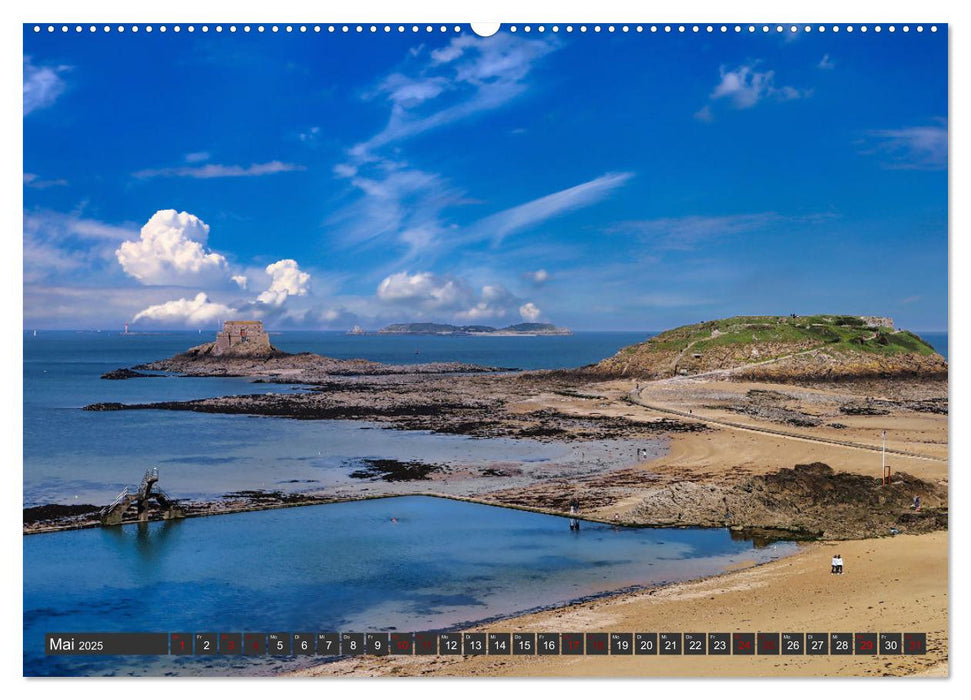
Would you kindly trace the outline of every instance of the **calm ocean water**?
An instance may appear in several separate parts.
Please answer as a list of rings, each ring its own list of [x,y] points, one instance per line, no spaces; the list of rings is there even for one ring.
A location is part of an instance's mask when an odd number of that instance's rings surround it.
[[[269,418],[147,411],[107,413],[83,412],[80,407],[95,402],[115,401],[124,403],[190,399],[221,395],[302,390],[281,385],[254,384],[243,378],[154,378],[114,381],[99,379],[105,371],[171,356],[213,335],[182,332],[125,336],[112,332],[44,332],[24,334],[24,506],[53,502],[106,504],[124,486],[137,481],[146,467],[159,465],[166,489],[182,498],[215,496],[239,489],[306,489],[306,483],[331,484],[348,461],[366,457],[458,462],[492,462],[563,459],[582,447],[545,444],[526,440],[477,440],[465,437],[392,430],[362,430],[370,425],[345,421],[294,421]],[[358,357],[392,363],[454,361],[520,368],[569,367],[593,362],[649,335],[642,333],[581,333],[567,337],[449,337],[351,336],[334,332],[296,332],[273,334],[273,343],[288,352],[310,351],[345,359]]]
[[[240,659],[44,657],[43,633],[51,631],[179,631],[192,632],[257,631],[429,631],[559,603],[633,585],[649,585],[715,574],[740,563],[767,561],[796,551],[794,543],[777,543],[759,549],[724,530],[627,529],[588,524],[574,534],[563,518],[424,497],[399,498],[247,513],[174,522],[29,536],[24,538],[24,673],[30,675],[73,674],[233,674],[244,668],[250,673],[293,668],[297,662],[265,662],[261,667]]]

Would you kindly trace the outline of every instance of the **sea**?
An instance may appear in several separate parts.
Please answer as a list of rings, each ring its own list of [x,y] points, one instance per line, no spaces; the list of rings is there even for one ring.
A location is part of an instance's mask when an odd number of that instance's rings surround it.
[[[620,528],[586,523],[576,533],[563,518],[437,498],[407,496],[392,498],[29,536],[24,536],[24,675],[211,675],[270,674],[297,668],[314,660],[224,657],[56,657],[43,655],[44,632],[119,631],[245,632],[296,631],[430,631],[454,628],[620,590],[711,575],[733,567],[767,561],[796,551],[794,542],[756,543],[721,529]],[[211,338],[212,333],[178,332],[123,335],[117,332],[38,331],[24,333],[23,506],[53,503],[108,503],[123,486],[136,484],[145,468],[158,465],[166,491],[179,498],[208,498],[243,489],[300,490],[346,478],[347,463],[364,458],[473,463],[561,460],[578,448],[524,439],[485,439],[390,429],[359,421],[314,421],[162,411],[84,412],[87,403],[184,400],[232,394],[305,390],[296,386],[255,384],[244,378],[153,378],[113,381],[99,378],[107,371],[170,356]],[[453,361],[520,369],[576,367],[589,364],[653,335],[648,332],[575,333],[571,336],[501,337],[379,336],[297,331],[272,334],[272,343],[283,350],[394,363]],[[946,358],[947,334],[924,335]]]

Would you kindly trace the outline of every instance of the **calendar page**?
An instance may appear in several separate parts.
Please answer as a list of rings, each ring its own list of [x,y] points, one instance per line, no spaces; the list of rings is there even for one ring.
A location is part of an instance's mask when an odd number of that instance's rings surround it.
[[[806,23],[122,23],[24,23],[23,33],[23,676],[572,677],[809,677],[948,676],[948,24],[928,22]]]

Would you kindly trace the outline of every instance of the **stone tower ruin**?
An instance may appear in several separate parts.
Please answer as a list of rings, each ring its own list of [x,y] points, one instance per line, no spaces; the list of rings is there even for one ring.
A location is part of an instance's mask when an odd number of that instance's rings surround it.
[[[256,356],[270,355],[275,352],[270,343],[269,337],[264,329],[261,321],[225,321],[222,331],[217,333],[216,340],[211,353],[217,356],[225,355]]]

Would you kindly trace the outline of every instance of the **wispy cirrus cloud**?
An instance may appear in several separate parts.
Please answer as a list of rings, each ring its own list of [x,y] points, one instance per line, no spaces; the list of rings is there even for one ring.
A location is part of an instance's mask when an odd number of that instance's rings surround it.
[[[716,216],[694,215],[678,217],[666,217],[642,220],[621,222],[608,228],[608,233],[622,233],[639,235],[658,250],[686,251],[695,249],[702,244],[724,238],[765,229],[781,224],[810,224],[832,219],[830,214],[818,214],[803,216],[785,216],[771,211],[757,213]]]
[[[441,175],[405,161],[399,151],[403,141],[466,120],[482,112],[499,109],[529,89],[529,77],[542,58],[558,47],[553,37],[532,38],[503,34],[486,39],[469,35],[455,37],[445,46],[430,52],[420,48],[411,51],[400,66],[362,94],[364,101],[387,103],[388,117],[385,126],[371,137],[348,148],[346,161],[334,165],[334,175],[349,182],[351,202],[327,218],[327,224],[338,231],[345,245],[371,245],[378,242],[391,242],[404,251],[401,264],[425,255],[436,255],[442,243],[458,233],[448,218],[448,209],[469,203],[464,190]]]
[[[38,175],[33,173],[23,173],[23,182],[24,186],[34,189],[44,189],[55,186],[65,186],[69,183],[64,178],[50,179],[45,179]]]
[[[42,66],[34,64],[31,56],[23,56],[23,115],[26,116],[38,110],[51,106],[66,89],[66,83],[61,76],[71,68],[65,65],[49,66]]]
[[[118,243],[132,235],[132,229],[74,215],[44,210],[24,211],[23,229],[24,277],[26,282],[62,278],[65,274],[103,271],[113,260],[113,252]]]
[[[210,159],[210,153],[205,151],[200,151],[196,152],[192,152],[185,154],[184,159],[187,163],[195,163],[207,161]]]
[[[884,167],[891,169],[930,170],[939,170],[947,167],[947,143],[948,137],[946,125],[933,125],[868,131],[865,135],[862,154],[882,156]]]
[[[464,202],[464,193],[440,175],[410,166],[406,163],[386,160],[365,169],[350,168],[342,169],[338,174],[346,178],[359,194],[355,200],[327,218],[327,224],[341,232],[341,242],[343,246],[368,245],[380,242],[391,242],[407,249],[416,251],[428,248],[446,233],[445,211]]]
[[[368,160],[374,150],[393,142],[398,142],[504,105],[524,92],[528,86],[526,79],[539,60],[558,47],[553,38],[529,39],[504,33],[486,39],[470,35],[455,37],[448,45],[424,55],[414,56],[410,64],[382,79],[374,89],[365,93],[365,99],[383,98],[389,103],[390,113],[385,127],[369,139],[353,147],[349,153],[356,160]]]
[[[235,165],[208,164],[197,166],[190,165],[142,170],[132,174],[139,179],[146,179],[158,177],[184,177],[202,179],[232,177],[253,177],[280,173],[306,170],[306,166],[278,161],[272,161],[265,163],[258,163],[247,166]]]
[[[498,246],[508,235],[537,225],[548,220],[594,204],[606,198],[632,178],[634,173],[623,172],[621,173],[608,173],[589,181],[555,192],[491,215],[472,225],[464,238],[472,240],[488,238]]]

